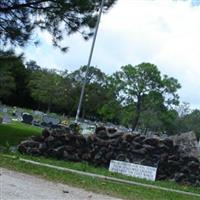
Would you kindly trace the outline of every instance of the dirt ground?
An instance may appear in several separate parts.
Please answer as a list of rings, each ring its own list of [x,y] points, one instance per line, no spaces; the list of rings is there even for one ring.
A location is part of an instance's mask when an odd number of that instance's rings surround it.
[[[95,193],[86,191],[82,189],[76,188],[66,185],[52,182],[44,180],[40,178],[21,173],[0,168],[0,200],[120,200],[106,195],[96,194]]]

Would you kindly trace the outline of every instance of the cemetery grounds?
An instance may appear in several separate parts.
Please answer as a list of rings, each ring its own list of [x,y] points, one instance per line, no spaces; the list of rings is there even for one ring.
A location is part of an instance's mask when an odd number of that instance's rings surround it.
[[[187,199],[196,200],[200,199],[200,197],[197,197],[184,194],[179,194],[174,192],[164,191],[158,189],[154,189],[140,186],[132,185],[128,185],[90,177],[73,173],[68,173],[54,169],[49,168],[42,166],[38,166],[27,163],[21,162],[18,158],[22,158],[40,162],[53,165],[77,170],[85,172],[123,179],[126,180],[153,185],[166,188],[173,189],[200,194],[200,188],[182,185],[179,185],[173,182],[163,181],[158,181],[154,182],[136,178],[125,176],[118,174],[110,172],[106,169],[92,166],[86,163],[78,163],[62,161],[49,158],[26,156],[20,154],[16,151],[15,146],[19,144],[23,140],[33,135],[37,136],[41,134],[42,130],[40,127],[36,127],[32,125],[28,125],[21,122],[13,121],[8,124],[0,124],[0,167],[18,171],[36,176],[52,181],[66,184],[71,186],[78,187],[82,188],[89,191],[106,194],[111,196],[118,197],[123,199],[144,200],[185,200]],[[14,159],[4,155],[11,155],[16,157]]]

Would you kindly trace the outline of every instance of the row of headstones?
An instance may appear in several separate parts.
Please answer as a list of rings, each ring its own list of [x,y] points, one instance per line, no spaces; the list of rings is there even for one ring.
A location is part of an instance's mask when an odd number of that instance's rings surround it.
[[[34,120],[34,119],[33,115],[32,115],[28,113],[23,113],[22,116],[22,122],[29,124],[32,124],[38,126],[56,126],[60,124],[60,120],[61,119],[50,116],[44,114],[42,117],[42,121],[38,120]]]
[[[43,127],[54,127],[59,125],[60,123],[60,119],[55,117],[49,116],[44,113],[40,111],[33,111],[33,114],[26,112],[28,113],[23,112],[19,110],[15,110],[12,112],[12,116],[8,113],[10,110],[10,109],[4,106],[5,107],[0,107],[0,113],[3,113],[2,123],[7,124],[12,122],[13,121],[21,121],[27,124],[30,124]],[[38,120],[34,119],[34,116],[37,116],[42,119],[40,120]]]

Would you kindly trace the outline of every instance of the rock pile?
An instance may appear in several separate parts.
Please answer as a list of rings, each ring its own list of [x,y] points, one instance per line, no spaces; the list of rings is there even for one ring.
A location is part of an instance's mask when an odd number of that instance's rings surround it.
[[[42,137],[32,137],[27,140],[22,142],[18,147],[18,150],[22,153],[33,155],[40,155],[53,157],[64,160],[73,161],[86,161],[97,166],[109,167],[110,160],[117,160],[151,166],[158,167],[157,174],[157,180],[173,180],[180,183],[189,184],[200,186],[200,163],[198,159],[194,157],[183,156],[179,151],[178,145],[174,145],[173,140],[168,138],[164,139],[156,138],[147,138],[143,135],[118,132],[114,129],[107,129],[104,127],[100,127],[96,129],[95,134],[85,137],[75,132],[68,128],[49,130],[45,129],[42,133]]]

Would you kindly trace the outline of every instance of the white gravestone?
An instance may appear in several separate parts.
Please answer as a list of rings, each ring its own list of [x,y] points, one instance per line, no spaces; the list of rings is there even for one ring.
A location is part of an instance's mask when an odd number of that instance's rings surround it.
[[[3,118],[3,119],[2,123],[6,124],[11,123],[11,119],[9,115],[6,113],[4,113]]]
[[[3,112],[3,107],[0,107],[0,112]]]
[[[22,121],[22,113],[20,111],[16,111],[16,116],[18,120]]]
[[[39,111],[38,112],[37,110],[33,112],[34,115],[43,116],[45,114],[43,112]]]
[[[155,181],[156,177],[157,168],[153,167],[147,166],[131,163],[121,161],[111,160],[109,168],[109,171],[123,174],[124,175],[131,176],[135,177],[149,180],[154,181]]]
[[[3,113],[7,113],[8,111],[8,109],[4,107],[3,109]]]
[[[43,121],[48,124],[57,125],[60,123],[60,120],[57,118],[52,117],[47,115],[43,116]]]

